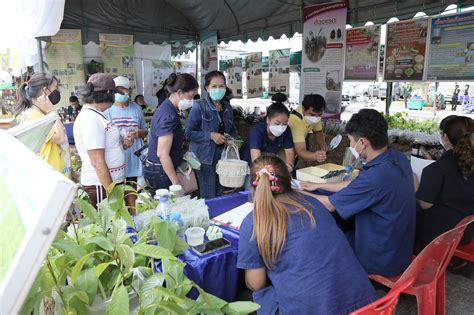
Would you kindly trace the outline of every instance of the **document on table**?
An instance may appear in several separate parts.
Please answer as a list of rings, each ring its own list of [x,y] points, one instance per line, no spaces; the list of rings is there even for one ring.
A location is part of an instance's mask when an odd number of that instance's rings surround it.
[[[421,181],[421,175],[424,168],[434,162],[436,162],[434,160],[430,160],[422,159],[412,156],[411,157],[410,161],[412,169],[412,170],[417,176],[419,181],[420,179]]]
[[[253,203],[249,202],[228,211],[212,219],[215,223],[231,227],[238,230],[240,227],[244,219],[253,209]]]

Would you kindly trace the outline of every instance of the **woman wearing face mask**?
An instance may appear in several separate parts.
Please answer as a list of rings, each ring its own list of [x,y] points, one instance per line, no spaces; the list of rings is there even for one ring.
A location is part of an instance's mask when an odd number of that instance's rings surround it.
[[[321,119],[325,109],[326,105],[325,99],[319,94],[313,95],[306,95],[303,100],[302,105],[297,107],[291,114],[288,123],[291,129],[296,155],[304,161],[315,161],[322,162],[326,160],[326,155],[327,147],[322,129]],[[308,151],[306,144],[306,137],[311,133],[313,134],[315,142],[319,148],[316,152]]]
[[[40,118],[54,111],[54,105],[58,104],[61,98],[58,88],[58,80],[48,72],[38,72],[33,75],[29,81],[22,84],[19,90],[20,102],[16,112],[21,115],[20,120],[22,123],[32,121]],[[66,139],[65,129],[59,118],[54,126],[48,135],[43,145],[40,150],[39,155],[55,169],[69,177],[70,172],[69,149]]]
[[[250,165],[252,162],[263,154],[270,154],[277,155],[280,153],[284,153],[284,160],[290,172],[293,170],[295,156],[293,142],[290,128],[288,128],[289,110],[280,102],[274,103],[267,108],[266,120],[258,123],[251,128],[249,137],[244,143],[240,151],[242,159],[247,161]]]
[[[252,163],[251,173],[254,189],[253,199],[254,209],[241,223],[237,268],[245,269],[245,281],[248,288],[253,291],[254,301],[262,306],[257,314],[346,314],[375,300],[377,296],[365,272],[358,261],[344,235],[324,206],[311,196],[292,190],[290,173],[282,160],[274,156],[261,156]]]
[[[151,124],[148,140],[148,155],[144,165],[143,173],[148,185],[155,189],[167,188],[171,185],[179,184],[176,168],[181,165],[183,154],[183,148],[184,136],[179,115],[179,110],[184,111],[193,106],[193,97],[197,94],[198,84],[195,78],[189,74],[181,74],[177,75],[172,73],[167,81],[167,89],[169,93],[169,97],[160,105],[154,114]]]
[[[224,135],[226,133],[233,137],[237,136],[234,124],[233,110],[230,104],[227,100],[223,99],[226,91],[225,77],[221,71],[211,71],[205,75],[205,90],[208,92],[206,97],[196,101],[192,108],[186,124],[185,131],[186,138],[191,141],[189,150],[195,154],[199,159],[201,163],[201,168],[197,172],[200,190],[200,197],[206,199],[215,197],[221,194],[223,190],[216,173],[216,165],[221,156],[227,141]]]
[[[423,248],[432,240],[441,234],[453,228],[460,220],[474,213],[474,121],[468,117],[451,115],[443,119],[440,124],[440,142],[446,150],[440,159],[423,169],[419,188],[416,195],[418,204],[421,209],[417,214],[417,222],[415,250],[419,251]],[[474,234],[474,227],[470,226],[465,232],[461,244],[469,242]]]

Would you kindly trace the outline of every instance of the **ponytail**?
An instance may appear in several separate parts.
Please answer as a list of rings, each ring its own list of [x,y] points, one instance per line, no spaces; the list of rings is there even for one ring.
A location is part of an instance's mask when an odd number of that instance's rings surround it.
[[[315,220],[310,211],[305,208],[291,190],[291,177],[285,164],[282,160],[275,156],[269,156],[263,155],[255,160],[252,164],[252,178],[255,189],[253,201],[254,201],[253,220],[253,232],[252,236],[256,241],[261,256],[267,269],[273,269],[286,241],[287,225],[287,220],[291,214],[301,211],[307,213],[312,225],[315,225]],[[289,206],[293,206],[295,210],[290,210]]]
[[[460,138],[454,147],[453,153],[457,160],[459,168],[461,172],[465,178],[469,177],[470,175],[474,173],[474,137],[472,132],[466,134]]]
[[[29,94],[29,90],[28,86],[26,82],[25,82],[20,85],[19,90],[19,102],[15,110],[15,114],[19,114],[25,110],[31,107],[32,103]]]

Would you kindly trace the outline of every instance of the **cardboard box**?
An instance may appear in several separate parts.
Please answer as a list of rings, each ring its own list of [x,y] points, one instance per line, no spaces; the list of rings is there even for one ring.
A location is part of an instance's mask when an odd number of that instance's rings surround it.
[[[325,179],[321,178],[328,174],[331,171],[345,170],[343,166],[331,163],[327,163],[317,166],[304,168],[296,171],[296,178],[301,181],[306,181],[316,183],[332,183],[341,181],[343,176],[343,172],[339,175]]]
[[[0,129],[4,129],[4,130],[8,129],[17,125],[17,122],[14,116],[12,115],[0,115]]]

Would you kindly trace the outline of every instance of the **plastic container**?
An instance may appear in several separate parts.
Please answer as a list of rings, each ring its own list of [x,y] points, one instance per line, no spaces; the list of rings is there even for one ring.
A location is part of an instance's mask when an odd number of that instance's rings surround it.
[[[180,238],[184,239],[185,228],[184,227],[184,223],[182,219],[181,213],[177,212],[176,212],[171,215],[171,222],[176,225],[177,230],[177,234]]]
[[[155,191],[155,198],[159,200],[159,198],[163,196],[167,196],[169,195],[169,191],[166,189],[159,189]]]
[[[169,185],[169,190],[170,194],[174,195],[176,197],[180,197],[184,196],[184,191],[181,185],[171,185],[170,187]]]
[[[345,171],[342,178],[342,181],[350,181],[352,178],[352,168],[349,166],[345,166]]]
[[[161,196],[159,200],[159,211],[162,215],[163,219],[169,221],[170,219],[171,211],[168,198],[167,196]]]
[[[198,246],[204,243],[204,239],[205,231],[203,228],[199,227],[189,227],[185,232],[187,243],[191,246]]]

